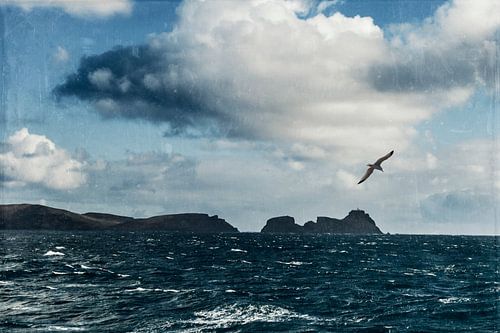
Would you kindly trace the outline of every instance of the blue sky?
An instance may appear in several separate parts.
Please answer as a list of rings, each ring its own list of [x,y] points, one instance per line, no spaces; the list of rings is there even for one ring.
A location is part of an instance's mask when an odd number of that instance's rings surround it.
[[[211,1],[91,1],[80,7],[61,3],[3,0],[0,7],[3,18],[4,71],[3,90],[5,104],[0,161],[2,171],[0,201],[6,203],[37,202],[78,211],[104,211],[139,216],[190,211],[218,214],[243,231],[258,231],[268,217],[284,214],[294,215],[300,224],[323,214],[340,218],[356,207],[367,210],[385,232],[496,234],[500,183],[498,155],[498,41],[500,20],[493,15],[498,8],[497,2],[443,1]],[[376,174],[363,185],[356,185],[367,164],[394,148],[396,152],[381,174]]]

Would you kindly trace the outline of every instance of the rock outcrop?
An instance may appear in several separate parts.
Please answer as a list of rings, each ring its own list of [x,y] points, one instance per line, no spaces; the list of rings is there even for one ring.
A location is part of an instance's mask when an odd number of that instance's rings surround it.
[[[279,216],[281,217],[276,217],[269,219],[264,227],[260,232],[269,233],[301,233],[303,228],[303,227],[295,223],[294,217],[289,216]]]
[[[345,218],[341,219],[319,216],[316,222],[310,221],[301,226],[295,223],[294,218],[289,216],[282,216],[269,219],[261,232],[266,233],[321,233],[344,234],[382,234],[381,230],[376,225],[369,215],[362,210],[352,210]]]

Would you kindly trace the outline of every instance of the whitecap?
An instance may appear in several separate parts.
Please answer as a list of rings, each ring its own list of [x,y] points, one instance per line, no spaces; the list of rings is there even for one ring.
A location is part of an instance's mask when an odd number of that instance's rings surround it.
[[[83,331],[87,329],[81,327],[67,326],[49,326],[47,329],[47,330],[52,331]]]
[[[470,302],[471,300],[471,298],[461,297],[455,297],[451,296],[453,297],[441,298],[438,301],[444,304],[461,303],[466,302]]]
[[[233,248],[230,250],[233,252],[238,252],[247,253],[247,251],[245,250]]]
[[[226,293],[236,293],[236,290],[230,289],[225,290]]]
[[[46,286],[44,287],[50,290],[57,290],[57,288],[50,286]]]
[[[118,273],[117,275],[122,278],[129,277],[130,277],[130,275],[124,274],[122,274]]]
[[[174,260],[174,258],[172,257],[167,256],[166,259],[170,260]]]
[[[50,250],[48,251],[43,255],[46,256],[64,256],[65,254],[61,252],[53,251]]]
[[[67,249],[63,246],[56,246],[55,249],[60,250]]]
[[[179,293],[180,291],[181,290],[171,289],[164,289],[161,291],[166,292]]]
[[[198,325],[202,325],[205,330],[214,330],[232,327],[239,325],[245,325],[254,322],[285,322],[297,320],[302,320],[315,322],[320,320],[316,317],[298,313],[281,307],[269,305],[249,305],[245,306],[234,304],[232,305],[218,307],[214,309],[206,311],[198,311],[193,314],[197,317],[187,323]]]
[[[276,261],[276,263],[278,263],[286,265],[296,266],[307,265],[311,264],[311,262],[306,262],[294,261],[288,262]]]
[[[57,275],[66,275],[69,273],[54,271],[52,271],[52,274]]]

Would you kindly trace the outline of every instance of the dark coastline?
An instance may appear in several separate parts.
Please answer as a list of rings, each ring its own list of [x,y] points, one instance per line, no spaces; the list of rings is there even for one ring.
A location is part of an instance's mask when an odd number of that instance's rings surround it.
[[[187,213],[162,215],[145,218],[139,218],[103,213],[92,212],[80,214],[61,209],[33,204],[9,204],[0,206],[0,230],[45,230],[68,231],[72,230],[89,231],[95,230],[126,231],[160,231],[208,233],[238,233],[238,229],[216,215],[212,216],[200,213]],[[263,233],[310,233],[319,234],[323,233],[342,234],[383,234],[370,216],[361,210],[353,210],[343,219],[338,219],[327,217],[318,217],[316,223],[311,221],[302,226],[296,224],[292,217],[284,216],[269,219],[261,231]]]

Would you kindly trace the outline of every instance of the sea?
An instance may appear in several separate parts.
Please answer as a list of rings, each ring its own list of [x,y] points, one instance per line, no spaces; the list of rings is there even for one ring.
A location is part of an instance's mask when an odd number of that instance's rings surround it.
[[[0,332],[293,332],[500,332],[499,237],[399,235],[354,236],[350,235],[285,235],[250,233],[228,234],[182,234],[158,232],[83,232],[1,231],[0,236]]]

